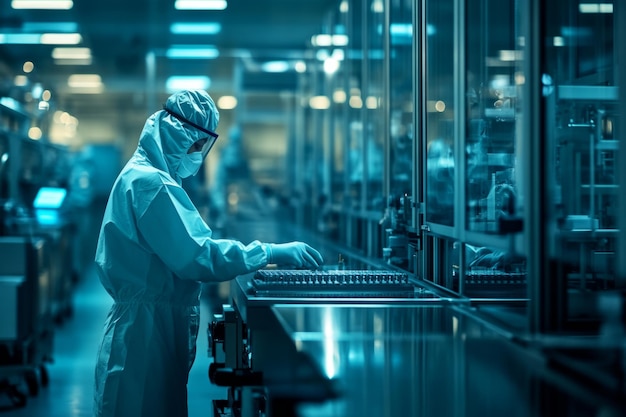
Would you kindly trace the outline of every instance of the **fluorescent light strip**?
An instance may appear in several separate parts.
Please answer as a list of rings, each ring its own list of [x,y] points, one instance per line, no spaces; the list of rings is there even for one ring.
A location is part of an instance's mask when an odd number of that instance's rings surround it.
[[[209,77],[203,76],[172,76],[167,79],[166,84],[166,88],[169,93],[173,93],[179,91],[187,89],[202,89],[207,90],[210,86],[211,81]]]
[[[213,22],[206,23],[173,23],[170,27],[170,33],[180,35],[193,34],[204,34],[213,35],[219,33],[221,30],[221,24]]]
[[[2,33],[0,36],[0,44],[40,44],[41,34],[22,34]]]
[[[69,76],[68,81],[68,86],[72,88],[97,88],[102,86],[101,76],[97,74],[74,74]]]
[[[261,65],[261,69],[265,72],[274,73],[281,73],[286,72],[288,71],[290,67],[288,62],[286,61],[270,61],[266,62]]]
[[[57,47],[52,50],[52,58],[57,59],[86,59],[91,58],[91,52],[90,48],[81,47],[75,48],[61,47]]]
[[[166,51],[166,57],[172,59],[213,59],[219,57],[219,51],[214,47],[197,47],[191,46],[175,45]]]
[[[312,37],[311,40],[313,46],[325,47],[326,46],[344,46],[348,45],[348,36],[343,34],[337,34],[333,35],[325,34],[320,34]]]
[[[43,33],[45,34],[35,33],[24,34],[20,33],[0,33],[0,44],[46,44],[71,45],[80,43],[82,39],[81,35],[77,33],[65,33],[61,34],[57,33]]]
[[[78,24],[75,22],[25,22],[22,27],[22,32],[33,33],[49,33],[53,32],[64,33],[74,33],[78,32]]]
[[[67,10],[72,9],[73,5],[73,0],[12,0],[11,5],[12,9],[38,9],[61,10]]]
[[[78,66],[91,65],[93,61],[91,57],[87,58],[81,59],[71,58],[73,59],[55,59],[54,64],[57,65],[71,65]]]
[[[70,45],[79,44],[82,40],[81,34],[76,33],[45,33],[41,35],[40,44],[49,44]]]
[[[223,0],[177,0],[175,3],[175,8],[178,10],[222,10],[226,9],[227,5],[227,1]]]
[[[608,14],[613,13],[613,4],[609,3],[579,3],[579,12],[585,14],[606,13]]]

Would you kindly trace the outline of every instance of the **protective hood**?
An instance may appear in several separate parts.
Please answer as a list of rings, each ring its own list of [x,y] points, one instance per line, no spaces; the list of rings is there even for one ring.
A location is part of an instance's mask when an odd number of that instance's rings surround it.
[[[173,113],[192,123],[210,131],[215,131],[219,121],[219,113],[213,100],[208,93],[202,90],[187,90],[172,95],[167,100],[163,110],[158,111],[150,116],[147,120],[140,136],[137,150],[135,156],[139,163],[143,158],[150,165],[167,172],[174,178],[180,182],[180,179],[176,173],[181,160],[193,143],[207,137],[206,133],[174,116]]]

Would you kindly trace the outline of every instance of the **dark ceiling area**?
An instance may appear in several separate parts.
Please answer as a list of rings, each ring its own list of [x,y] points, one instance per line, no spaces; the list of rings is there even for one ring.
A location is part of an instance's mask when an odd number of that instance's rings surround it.
[[[205,75],[211,78],[210,90],[216,95],[234,94],[234,62],[242,57],[248,62],[261,62],[265,60],[302,58],[309,44],[311,37],[321,31],[326,14],[337,1],[333,0],[230,0],[225,10],[175,10],[174,0],[111,0],[103,1],[75,0],[70,10],[17,10],[11,8],[11,0],[0,2],[0,33],[24,33],[29,25],[65,22],[75,22],[83,41],[77,46],[91,48],[92,61],[90,65],[57,65],[52,57],[52,50],[56,45],[13,44],[0,41],[0,72],[3,88],[12,82],[12,77],[22,74],[22,64],[27,61],[35,63],[35,70],[28,75],[32,82],[41,82],[44,88],[51,90],[58,106],[65,107],[79,117],[110,112],[137,111],[144,117],[146,110],[145,96],[151,94],[160,100],[165,93],[165,79],[172,75]],[[164,52],[172,45],[216,46],[220,55],[213,59],[167,59]],[[105,90],[100,94],[76,94],[66,86],[68,78],[73,73],[100,74]],[[176,23],[220,23],[221,31],[216,34],[171,34],[169,25]],[[254,88],[280,89],[291,75],[283,73],[258,77],[262,85],[255,84]],[[148,68],[146,64],[149,53],[154,57],[152,84],[147,82]]]

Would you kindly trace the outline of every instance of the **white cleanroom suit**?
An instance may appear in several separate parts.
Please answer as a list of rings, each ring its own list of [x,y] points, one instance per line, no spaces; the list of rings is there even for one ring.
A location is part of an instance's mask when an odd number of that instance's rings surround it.
[[[181,177],[198,172],[199,164],[191,159],[184,169],[181,163],[198,143],[208,143],[202,150],[203,157],[217,137],[218,112],[211,97],[205,91],[185,91],[169,97],[164,108],[149,117],[140,136],[137,149],[114,183],[103,218],[96,254],[96,263],[101,282],[114,301],[105,324],[104,335],[98,355],[95,379],[95,416],[164,417],[187,416],[187,377],[195,356],[195,347],[198,331],[200,282],[226,281],[273,263],[283,262],[308,267],[318,267],[322,260],[318,252],[304,243],[266,244],[256,241],[247,245],[233,240],[216,240],[181,185]]]

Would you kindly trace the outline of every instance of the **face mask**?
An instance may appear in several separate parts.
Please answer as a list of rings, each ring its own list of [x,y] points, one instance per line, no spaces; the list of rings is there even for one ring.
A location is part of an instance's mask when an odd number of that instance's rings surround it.
[[[187,154],[183,157],[180,164],[178,168],[178,173],[181,178],[186,178],[193,175],[196,175],[203,161],[202,153],[198,152],[192,152],[194,153]]]

